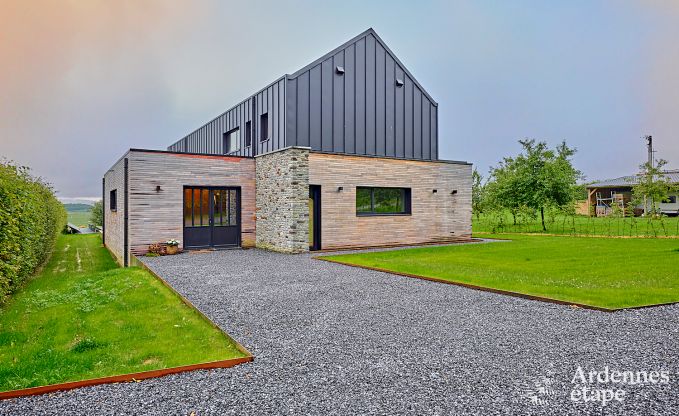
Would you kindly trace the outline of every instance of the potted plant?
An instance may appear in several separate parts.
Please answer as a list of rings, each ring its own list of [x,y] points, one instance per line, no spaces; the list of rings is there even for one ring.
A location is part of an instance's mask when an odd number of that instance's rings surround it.
[[[175,239],[171,239],[166,242],[166,254],[170,255],[177,254],[180,242],[180,241]]]

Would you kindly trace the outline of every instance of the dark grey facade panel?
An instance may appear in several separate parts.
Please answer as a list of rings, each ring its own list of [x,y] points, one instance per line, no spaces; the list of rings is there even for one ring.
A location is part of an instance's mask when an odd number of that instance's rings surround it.
[[[350,154],[355,153],[355,110],[356,106],[355,95],[355,90],[356,84],[355,77],[356,73],[355,66],[355,43],[347,47],[344,52],[344,60],[345,76],[343,77],[344,95],[344,101],[339,104],[344,106],[344,123],[343,121],[344,146],[343,151]]]
[[[430,134],[430,126],[429,122],[430,118],[430,107],[427,102],[426,97],[422,96],[422,159],[430,159],[430,146],[429,142]]]
[[[319,65],[309,71],[309,145],[313,149],[321,149],[321,66]],[[298,105],[303,106],[304,104],[298,100]]]
[[[332,143],[333,135],[332,127],[333,113],[333,88],[334,70],[332,64],[332,59],[328,59],[322,63],[321,68],[321,147],[319,150],[327,151],[329,152],[333,151]]]
[[[354,108],[355,115],[354,130],[354,152],[358,154],[365,154],[366,150],[366,96],[365,92],[366,80],[366,59],[365,61],[366,51],[365,38],[358,41],[355,45],[355,61]],[[350,102],[346,105],[351,106]]]
[[[344,122],[345,124],[344,115],[345,109],[344,105],[345,101],[344,96],[344,86],[346,78],[346,72],[342,75],[336,72],[345,69],[344,49],[333,56],[331,69],[332,87],[332,125],[331,148],[333,152],[344,153]]]
[[[224,139],[224,134],[238,128],[240,142],[239,149],[232,155],[249,156],[274,150],[284,146],[285,140],[285,78],[283,77],[268,86],[180,140],[168,147],[168,150],[212,154],[222,154],[226,151]],[[268,128],[269,136],[267,140],[260,140],[259,116],[266,113],[268,117]],[[246,146],[246,124],[249,120],[252,124],[251,146]]]
[[[385,88],[386,84],[386,52],[382,46],[377,43],[375,49],[376,60],[375,61],[375,73],[376,71],[375,86],[376,101],[375,108],[375,155],[386,155],[386,94]]]
[[[414,116],[413,127],[414,132],[413,139],[413,159],[422,159],[422,94],[418,89],[414,89],[413,92],[414,96],[413,101],[413,118]]]
[[[368,30],[293,74],[281,78],[171,146],[168,150],[201,153],[223,154],[225,150],[224,134],[238,127],[241,144],[235,155],[253,156],[288,146],[307,146],[314,150],[328,152],[430,160],[438,159],[438,106],[373,30]],[[266,114],[268,137],[262,140],[262,114]],[[251,147],[246,147],[246,124],[251,123]]]
[[[437,144],[431,142],[437,139],[437,105],[420,86],[401,63],[371,30],[288,77],[287,86],[295,92],[288,92],[286,107],[296,125],[287,127],[286,145],[310,146],[314,150],[330,152],[421,159],[437,159]],[[414,115],[416,111],[420,111],[419,116]],[[416,109],[415,100],[419,100]]]

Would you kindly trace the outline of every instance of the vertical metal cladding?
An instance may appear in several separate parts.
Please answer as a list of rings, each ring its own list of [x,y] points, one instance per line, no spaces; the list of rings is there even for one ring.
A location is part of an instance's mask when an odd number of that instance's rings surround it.
[[[260,91],[188,135],[168,147],[170,151],[195,153],[218,154],[225,154],[224,134],[238,128],[240,142],[238,150],[230,154],[240,156],[252,156],[278,149],[285,146],[285,78],[282,77]],[[267,124],[268,138],[262,137],[260,119],[263,114],[267,114]],[[251,124],[252,131],[250,146],[246,146],[246,124],[249,120]]]
[[[205,125],[168,147],[170,151],[217,154],[225,154],[224,133],[239,127],[240,147],[233,155],[253,156],[289,146],[309,146],[312,150],[335,153],[382,156],[410,159],[438,160],[437,104],[421,86],[373,30],[369,29],[356,37],[291,75],[286,75]],[[246,146],[246,124],[249,120],[252,127],[252,146]],[[266,113],[268,137],[262,137],[261,116]]]
[[[286,145],[308,146],[317,151],[428,160],[438,160],[437,103],[433,100],[373,30],[368,30],[306,67],[287,77],[286,116]]]

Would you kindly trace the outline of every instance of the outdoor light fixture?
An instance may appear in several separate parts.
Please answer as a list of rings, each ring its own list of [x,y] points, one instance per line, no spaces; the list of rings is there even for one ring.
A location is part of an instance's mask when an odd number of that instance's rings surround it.
[[[404,81],[401,79],[397,78],[395,82],[396,86],[399,87],[403,86],[404,85]]]
[[[336,73],[341,75],[345,73],[345,70],[343,66],[336,66]]]
[[[339,186],[337,189],[337,192],[342,192],[343,190],[343,186]]]
[[[433,191],[433,193],[437,193],[437,189],[433,189],[432,193]]]
[[[158,185],[156,187],[156,192],[160,192],[161,191],[161,187],[162,186]]]
[[[453,195],[457,194],[458,191],[456,190],[454,190],[450,193]]]

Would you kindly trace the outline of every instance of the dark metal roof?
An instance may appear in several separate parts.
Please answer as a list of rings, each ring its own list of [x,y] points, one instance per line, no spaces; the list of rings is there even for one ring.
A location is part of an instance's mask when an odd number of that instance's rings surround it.
[[[640,174],[635,174],[637,175],[632,175],[609,179],[587,185],[587,188],[600,188],[623,187],[627,187],[635,185],[638,181]],[[663,175],[668,178],[670,182],[675,183],[679,183],[679,170],[667,170],[663,171]]]

